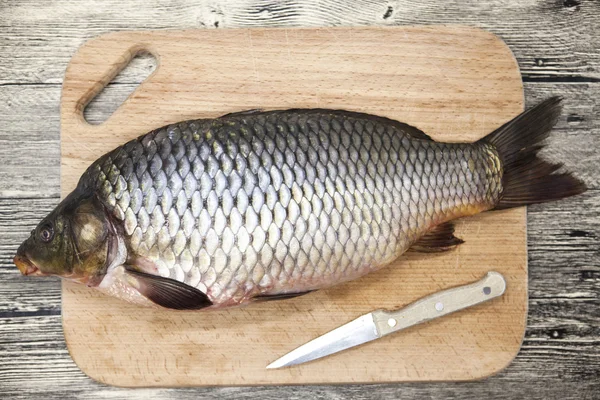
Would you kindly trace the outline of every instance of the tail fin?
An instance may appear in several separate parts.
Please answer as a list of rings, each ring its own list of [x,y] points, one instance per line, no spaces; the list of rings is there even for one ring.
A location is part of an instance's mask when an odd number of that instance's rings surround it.
[[[503,191],[499,202],[494,209],[503,209],[555,200],[583,193],[586,189],[585,183],[567,173],[555,173],[562,165],[548,162],[538,157],[538,153],[544,146],[540,143],[548,137],[551,128],[555,125],[561,112],[561,99],[557,97],[552,97],[516,117],[479,141],[493,145],[499,154],[503,164],[504,171],[502,181]]]

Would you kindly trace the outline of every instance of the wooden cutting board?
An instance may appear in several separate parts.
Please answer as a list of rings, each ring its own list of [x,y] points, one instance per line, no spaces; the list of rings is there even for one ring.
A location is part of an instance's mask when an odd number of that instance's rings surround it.
[[[484,214],[458,221],[458,235],[467,241],[455,251],[436,255],[414,254],[404,256],[387,268],[355,281],[295,299],[214,312],[172,312],[139,308],[66,281],[63,286],[63,326],[70,355],[86,374],[101,382],[122,386],[170,386],[286,384],[470,380],[492,375],[508,365],[517,353],[525,330],[527,304],[526,220],[524,208]],[[61,174],[62,196],[70,192],[86,167],[99,156],[126,141],[159,126],[190,118],[213,117],[244,109],[306,107],[340,108],[382,115],[415,125],[441,141],[475,141],[523,110],[523,90],[517,63],[507,46],[495,36],[480,29],[454,26],[426,26],[422,27],[154,31],[110,33],[85,43],[73,58],[66,72],[61,103],[62,145]],[[505,296],[450,316],[430,322],[337,355],[289,369],[265,370],[266,364],[311,339],[376,308],[397,309],[427,294],[481,278],[489,269],[503,273],[508,283]],[[140,50],[148,50],[160,60],[156,70],[105,123],[95,126],[87,124],[81,114],[85,106]]]

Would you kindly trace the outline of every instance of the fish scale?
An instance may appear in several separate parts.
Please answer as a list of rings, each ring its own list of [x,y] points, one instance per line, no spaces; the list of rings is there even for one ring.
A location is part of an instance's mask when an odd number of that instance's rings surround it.
[[[204,291],[215,304],[238,304],[258,295],[312,290],[359,277],[386,264],[405,251],[432,226],[457,217],[493,207],[499,195],[501,174],[497,154],[485,144],[445,144],[427,140],[412,127],[389,120],[355,113],[314,110],[298,110],[228,115],[219,119],[187,121],[155,130],[108,153],[90,166],[79,183],[95,191],[123,227],[129,255],[151,261],[159,275],[180,281]]]

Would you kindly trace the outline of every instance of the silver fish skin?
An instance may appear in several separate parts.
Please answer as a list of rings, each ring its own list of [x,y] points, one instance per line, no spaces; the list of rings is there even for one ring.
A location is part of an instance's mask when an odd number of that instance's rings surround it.
[[[261,300],[288,298],[357,278],[385,266],[409,249],[428,252],[449,251],[463,242],[454,236],[452,220],[489,210],[510,208],[560,199],[585,192],[585,184],[567,172],[560,172],[561,165],[538,158],[542,143],[561,114],[560,98],[551,98],[526,111],[474,143],[440,143],[416,128],[384,117],[338,110],[302,109],[232,113],[219,118],[187,121],[166,126],[134,139],[99,158],[83,174],[76,189],[43,219],[17,251],[14,261],[23,275],[57,275],[91,286],[107,294],[136,303],[173,309],[206,309],[233,306]]]
[[[127,257],[147,272],[182,282],[205,293],[216,307],[241,304],[260,296],[311,291],[357,278],[390,263],[433,227],[450,220],[492,208],[500,195],[502,173],[497,152],[489,144],[451,144],[434,142],[416,128],[384,118],[364,114],[326,110],[293,110],[228,115],[218,119],[189,121],[167,126],[149,133],[114,150],[96,161],[81,178],[80,190],[94,192],[109,209],[122,228]],[[109,285],[105,290],[120,297],[125,288],[120,285]]]

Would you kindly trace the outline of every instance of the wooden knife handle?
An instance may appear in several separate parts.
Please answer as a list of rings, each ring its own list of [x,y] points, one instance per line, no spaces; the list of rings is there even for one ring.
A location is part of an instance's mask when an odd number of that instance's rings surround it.
[[[493,271],[489,271],[484,278],[476,282],[442,291],[423,298],[397,311],[375,310],[373,316],[379,335],[382,336],[437,318],[492,299],[502,295],[506,288],[506,282],[502,275]]]

